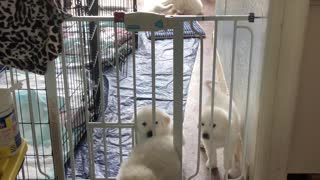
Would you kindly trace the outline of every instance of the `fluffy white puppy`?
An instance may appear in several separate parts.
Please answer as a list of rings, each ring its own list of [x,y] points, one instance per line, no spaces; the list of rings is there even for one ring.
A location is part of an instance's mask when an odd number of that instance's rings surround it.
[[[144,9],[142,9],[146,12],[152,12],[162,14],[168,15],[172,15],[175,14],[174,5],[172,2],[174,1],[172,0],[145,0],[144,3]]]
[[[193,15],[199,15],[203,14],[203,5],[201,0],[172,0],[174,5],[175,6],[173,6],[176,11],[176,14]]]
[[[168,15],[182,14],[187,15],[198,15],[203,14],[203,5],[201,1],[202,0],[155,0],[157,1],[151,0],[145,0],[144,3],[144,11],[151,12]]]
[[[137,143],[144,143],[147,139],[152,137],[155,136],[160,136],[172,134],[172,128],[171,117],[166,113],[162,110],[158,108],[155,109],[155,121],[153,124],[152,115],[152,107],[150,106],[145,106],[140,109],[139,109],[137,113],[136,126],[136,133]],[[134,116],[133,114],[133,122],[135,121]],[[153,127],[154,125],[155,132],[153,131]]]
[[[156,117],[154,124],[153,124],[152,117],[152,106],[145,106],[141,108],[140,108],[137,113],[136,126],[136,134],[137,142],[138,144],[143,143],[148,139],[155,136],[173,135],[173,122],[169,114],[165,113],[162,109],[158,108],[155,109],[155,113]],[[185,139],[183,135],[183,146],[185,143]],[[133,122],[135,121],[134,116],[133,114],[133,119],[132,117]],[[153,131],[153,126],[154,126],[155,129]]]
[[[148,139],[145,143],[137,145],[132,152],[127,160],[123,162],[118,173],[117,180],[177,180],[181,169],[181,164],[179,160],[178,156],[174,148],[173,142],[173,138],[170,134],[169,136],[160,136]]]
[[[229,104],[229,96],[225,94],[218,89],[215,89],[215,101],[213,115],[213,119],[211,119],[211,106],[212,98],[210,97],[204,107],[202,112],[201,129],[201,141],[204,146],[208,159],[206,163],[207,168],[212,169],[217,167],[217,155],[216,150],[219,148],[224,148],[228,137],[228,130],[229,124],[228,120]],[[241,148],[241,135],[240,116],[237,107],[233,101],[232,107],[233,106],[231,114],[230,135],[229,142],[230,144],[229,149],[231,157],[228,157],[226,149],[224,152],[224,165],[225,169],[229,169],[229,177],[234,178],[240,176],[239,160],[241,159],[240,146]],[[211,81],[208,81],[207,84],[208,88],[212,90],[211,85]]]

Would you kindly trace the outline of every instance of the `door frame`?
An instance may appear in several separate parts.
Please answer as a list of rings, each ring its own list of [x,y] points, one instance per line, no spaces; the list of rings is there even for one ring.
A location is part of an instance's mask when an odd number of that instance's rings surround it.
[[[292,131],[295,108],[295,102],[297,95],[297,90],[299,78],[299,68],[303,52],[306,22],[309,9],[310,0],[270,0],[267,28],[266,42],[262,77],[262,81],[260,99],[259,117],[258,121],[255,160],[254,167],[250,169],[252,173],[249,179],[258,180],[287,180],[287,163]]]

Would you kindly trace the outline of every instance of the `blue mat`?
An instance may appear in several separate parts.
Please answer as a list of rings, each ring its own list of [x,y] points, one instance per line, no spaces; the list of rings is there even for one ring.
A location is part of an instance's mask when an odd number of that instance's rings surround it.
[[[184,22],[184,38],[198,38],[200,37],[199,34],[198,34],[199,32],[201,36],[205,37],[205,35],[206,35],[204,31],[198,22],[194,21],[193,24],[194,29],[198,32],[198,33],[195,33],[191,27],[191,26],[190,22]],[[173,29],[166,29],[168,30],[164,30],[156,31],[155,34],[155,38],[156,40],[171,39],[173,38]],[[146,35],[149,40],[151,40],[151,32],[149,31],[145,33],[147,34]]]

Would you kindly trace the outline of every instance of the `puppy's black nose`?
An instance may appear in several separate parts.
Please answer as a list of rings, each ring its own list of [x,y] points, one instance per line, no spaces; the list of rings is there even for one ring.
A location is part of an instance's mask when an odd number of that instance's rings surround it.
[[[210,139],[210,137],[208,133],[203,133],[202,136],[203,139]]]
[[[153,132],[152,131],[148,131],[150,132],[147,132],[147,137],[149,138],[153,136]]]

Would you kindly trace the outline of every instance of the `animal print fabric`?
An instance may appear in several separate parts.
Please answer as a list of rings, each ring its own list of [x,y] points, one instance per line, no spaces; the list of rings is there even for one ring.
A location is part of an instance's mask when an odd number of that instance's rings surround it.
[[[43,75],[47,69],[47,63],[55,59],[62,50],[62,39],[60,33],[60,26],[64,19],[71,16],[62,10],[59,0],[0,0],[0,64],[10,67],[12,67]]]

